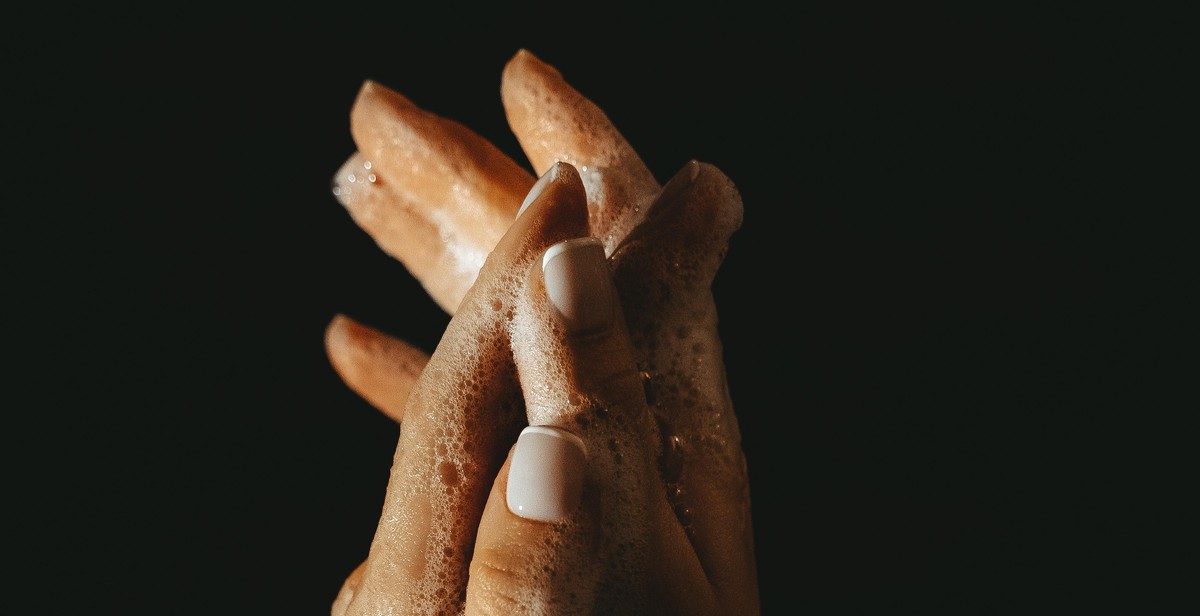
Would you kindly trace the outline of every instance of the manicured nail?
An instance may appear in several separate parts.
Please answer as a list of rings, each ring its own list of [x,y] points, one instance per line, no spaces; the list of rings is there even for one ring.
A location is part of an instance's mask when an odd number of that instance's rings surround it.
[[[518,211],[517,218],[534,202],[548,184],[553,181],[557,177],[561,162],[557,162],[547,170],[531,188]]]
[[[568,332],[572,334],[583,334],[604,329],[611,325],[614,313],[615,292],[602,243],[597,238],[583,237],[563,241],[549,247],[544,253],[542,264],[545,286],[548,297],[562,319]]]
[[[551,426],[528,426],[521,433],[516,444],[509,470],[506,499],[509,510],[518,516],[539,521],[552,522],[564,519],[576,510],[580,501],[587,456],[586,447],[581,438],[571,432]]]

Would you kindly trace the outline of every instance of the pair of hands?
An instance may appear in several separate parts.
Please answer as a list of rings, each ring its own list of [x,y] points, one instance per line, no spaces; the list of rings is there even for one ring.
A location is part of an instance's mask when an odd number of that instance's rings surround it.
[[[332,614],[437,613],[496,614],[504,613],[753,614],[759,611],[746,466],[726,381],[711,284],[743,212],[734,185],[713,166],[691,161],[663,188],[601,110],[530,53],[521,50],[504,67],[501,92],[510,125],[541,180],[537,181],[491,144],[460,124],[420,109],[402,96],[372,81],[364,84],[351,111],[351,132],[359,149],[337,173],[334,192],[358,224],[389,254],[399,259],[453,318],[432,356],[345,317],[334,318],[325,336],[331,362],[349,386],[402,425],[380,521],[366,561],[351,573],[333,604]]]

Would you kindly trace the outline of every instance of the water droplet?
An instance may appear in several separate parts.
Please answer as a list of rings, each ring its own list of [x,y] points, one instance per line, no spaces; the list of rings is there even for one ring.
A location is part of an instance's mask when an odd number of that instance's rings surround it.
[[[673,426],[667,419],[656,415],[655,419],[660,437],[660,448],[659,467],[663,480],[668,483],[676,482],[682,473],[684,454],[684,441],[677,433]]]
[[[660,459],[660,469],[664,480],[670,482],[677,481],[682,473],[684,462],[683,441],[677,434],[664,434],[662,441],[662,451]]]
[[[347,176],[347,180],[352,183],[356,182],[356,175],[352,173]]]
[[[692,509],[680,503],[676,503],[673,508],[676,516],[682,526],[683,526],[689,537],[693,536],[694,530],[692,526],[693,518],[693,514]]]
[[[368,182],[372,183],[376,182],[377,178],[376,174],[370,173],[372,174],[368,174],[367,179]]]
[[[363,166],[363,168],[369,170],[371,169],[373,165],[371,161],[364,161]]]
[[[648,404],[653,406],[655,403],[655,398],[653,378],[652,374],[644,369],[641,373],[644,391],[644,395]]]

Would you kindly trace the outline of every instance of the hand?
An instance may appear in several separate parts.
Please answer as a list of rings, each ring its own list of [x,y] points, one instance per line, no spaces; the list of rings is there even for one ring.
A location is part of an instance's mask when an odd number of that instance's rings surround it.
[[[684,519],[676,515],[664,486],[663,468],[673,463],[660,446],[664,440],[650,408],[601,241],[586,236],[554,244],[535,260],[517,303],[513,324],[513,349],[530,427],[523,431],[496,480],[478,528],[466,597],[466,614],[593,613],[644,614],[744,614],[758,611],[754,589],[709,581]],[[543,177],[583,196],[583,187],[569,165],[560,163]],[[745,505],[744,490],[710,495],[724,506]],[[538,216],[556,204],[542,196],[524,215]],[[720,472],[738,474],[741,466]]]
[[[433,358],[425,358],[399,341],[336,318],[328,336],[331,360],[351,386],[404,422],[381,523],[367,561],[348,580],[333,610],[363,613],[421,604],[461,610],[488,486],[526,420],[517,391],[515,349],[525,343],[513,330],[519,288],[513,288],[546,246],[570,237],[598,236],[611,261],[637,368],[650,394],[659,488],[714,588],[713,595],[733,613],[758,611],[745,465],[726,384],[710,286],[731,234],[741,222],[741,203],[733,186],[716,168],[693,161],[660,191],[644,166],[599,110],[528,53],[521,52],[506,66],[503,92],[511,123],[536,167],[556,150],[588,172],[565,166],[587,189],[576,194],[551,181],[562,203],[539,220],[518,219],[491,252],[479,230],[506,211],[515,213],[520,204],[504,186],[519,174],[494,171],[515,168],[489,152],[472,133],[414,107],[374,83],[363,87],[351,118],[357,144],[382,143],[370,151],[375,181],[347,183],[346,167],[340,172],[339,198],[383,248],[400,258],[454,316]],[[468,246],[480,247],[488,263],[471,277],[469,291],[457,302],[451,286],[435,282],[469,270]],[[409,244],[399,221],[441,227],[445,244]],[[429,361],[400,413],[397,394],[375,389],[371,383],[412,383],[413,367]],[[453,150],[485,152],[450,166]],[[405,160],[437,161],[445,165],[404,165]],[[447,195],[475,195],[474,200],[452,199]],[[358,154],[346,166],[366,164]],[[535,115],[551,119],[544,123],[529,121]],[[384,357],[385,362],[363,361],[363,357]]]

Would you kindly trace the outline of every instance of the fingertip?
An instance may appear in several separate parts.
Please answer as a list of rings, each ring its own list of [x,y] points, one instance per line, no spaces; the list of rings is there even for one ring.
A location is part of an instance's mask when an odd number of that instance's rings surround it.
[[[331,607],[331,616],[342,616],[348,612],[349,608],[361,585],[366,568],[367,562],[363,561],[348,575],[338,593]]]
[[[557,162],[540,177],[530,189],[517,212],[516,217],[521,217],[531,204],[536,201],[548,184],[554,182],[558,176],[559,172],[562,167],[563,163]]]
[[[344,313],[335,313],[327,325],[325,329],[324,337],[327,349],[341,340],[346,336],[345,332],[349,319]]]
[[[570,233],[574,235],[587,234],[587,208],[586,191],[578,171],[570,162],[558,160],[553,163],[530,188],[517,212],[512,226],[524,229],[540,228],[553,233]]]

